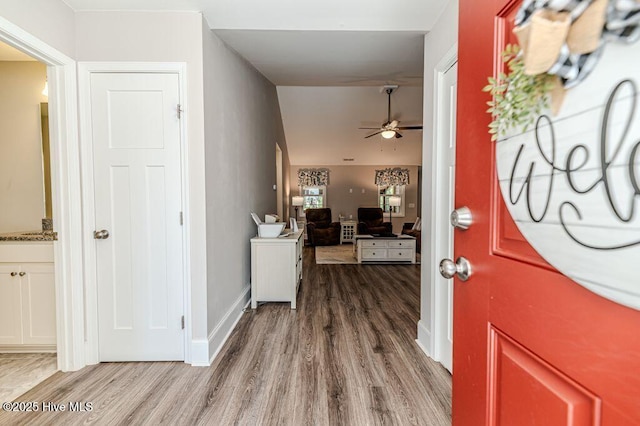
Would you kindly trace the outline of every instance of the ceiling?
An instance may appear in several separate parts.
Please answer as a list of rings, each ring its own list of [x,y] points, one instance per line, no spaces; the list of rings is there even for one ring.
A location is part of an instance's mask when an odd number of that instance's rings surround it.
[[[226,30],[213,30],[220,38],[250,62],[275,85],[298,86],[379,86],[389,83],[418,86],[422,86],[423,64],[423,47],[424,33],[414,32],[326,31]]]
[[[277,87],[291,165],[344,165],[343,158],[356,158],[352,164],[371,165],[420,165],[422,131],[405,132],[404,138],[390,142],[377,136],[364,141],[367,132],[356,130],[365,124],[379,126],[386,118],[386,95],[379,92],[383,84],[397,84],[401,87],[394,95],[392,110],[400,114],[403,124],[421,124],[422,117],[423,39],[435,23],[449,0],[294,0],[64,0],[74,11],[131,10],[201,11],[213,31],[228,45],[246,59]]]
[[[359,130],[358,127],[377,127],[387,120],[387,95],[377,87],[307,87],[279,86],[278,91],[290,158],[295,160],[295,165],[421,165],[421,156],[422,132],[418,130],[402,131],[403,138],[387,140],[378,135],[368,139],[364,138],[376,130]],[[422,87],[401,87],[392,95],[391,118],[401,121],[401,125],[413,125],[422,123]]]

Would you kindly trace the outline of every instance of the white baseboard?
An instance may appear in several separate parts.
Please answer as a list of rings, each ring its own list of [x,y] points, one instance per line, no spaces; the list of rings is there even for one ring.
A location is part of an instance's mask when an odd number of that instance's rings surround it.
[[[234,303],[223,318],[209,335],[207,339],[196,339],[192,340],[191,353],[191,365],[198,367],[206,367],[210,366],[240,319],[244,309],[250,302],[250,285],[248,285],[237,300]]]
[[[208,347],[209,347],[207,339],[193,339],[191,347],[191,366],[209,366]]]
[[[42,345],[0,345],[0,353],[56,353],[56,344]]]
[[[208,336],[208,354],[210,354],[205,365],[209,367],[220,351],[243,314],[243,310],[250,304],[250,292],[251,288],[248,284],[247,286],[240,296],[227,312],[226,314],[214,329]],[[193,363],[192,363],[192,365],[202,365]]]
[[[433,353],[431,333],[422,320],[418,321],[418,337],[416,340],[417,345],[422,349],[425,354],[431,358],[433,358]]]

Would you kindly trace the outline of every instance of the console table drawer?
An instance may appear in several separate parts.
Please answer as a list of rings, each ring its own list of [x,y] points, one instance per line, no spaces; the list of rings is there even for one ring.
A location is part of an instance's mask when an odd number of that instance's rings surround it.
[[[387,241],[382,240],[376,241],[369,241],[361,240],[360,243],[363,248],[378,248],[378,247],[382,248],[386,248],[387,246]]]
[[[388,258],[391,259],[396,260],[400,260],[413,261],[414,256],[414,252],[413,250],[409,248],[403,249],[390,249],[392,248],[388,249]]]
[[[388,247],[391,248],[410,248],[414,247],[415,243],[415,240],[407,240],[403,241],[387,241]]]
[[[376,259],[386,259],[388,254],[386,249],[382,248],[363,248],[362,251],[362,258],[367,260]]]

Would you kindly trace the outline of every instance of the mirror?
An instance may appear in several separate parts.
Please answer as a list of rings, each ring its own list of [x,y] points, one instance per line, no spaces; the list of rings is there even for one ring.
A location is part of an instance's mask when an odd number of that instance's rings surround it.
[[[41,118],[42,155],[44,188],[45,214],[45,218],[52,219],[52,203],[51,180],[50,155],[49,123],[48,103],[44,102],[40,104]]]

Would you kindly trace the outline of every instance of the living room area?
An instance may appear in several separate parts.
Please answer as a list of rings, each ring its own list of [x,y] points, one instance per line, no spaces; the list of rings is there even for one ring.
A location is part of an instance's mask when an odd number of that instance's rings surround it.
[[[298,225],[305,230],[305,244],[314,248],[316,264],[392,263],[416,263],[420,255],[420,212],[421,166],[340,166],[291,167],[291,217],[296,218]]]
[[[281,215],[283,219],[294,218],[305,232],[305,245],[312,247],[318,263],[419,263],[422,184],[422,141],[423,91],[421,79],[412,79],[407,76],[404,84],[377,84],[373,81],[362,82],[357,86],[278,87],[278,95],[290,165],[284,171],[288,178],[284,183],[283,204],[287,205]],[[377,242],[363,240],[375,238]]]

